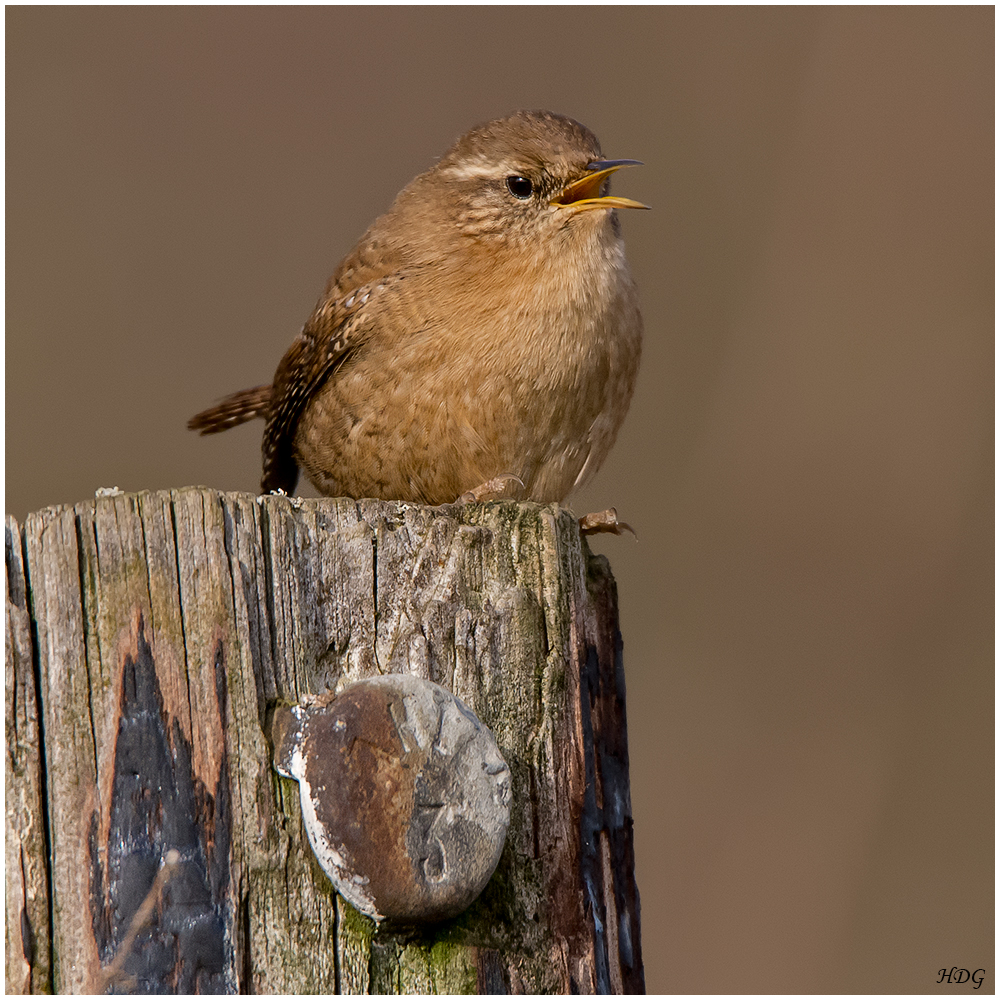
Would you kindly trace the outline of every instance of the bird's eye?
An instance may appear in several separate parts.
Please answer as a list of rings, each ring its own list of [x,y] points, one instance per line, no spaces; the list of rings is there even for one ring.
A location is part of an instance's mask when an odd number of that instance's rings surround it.
[[[531,180],[525,177],[518,175],[514,175],[506,177],[506,186],[510,193],[516,198],[520,200],[527,200],[532,196],[533,190],[533,185]]]

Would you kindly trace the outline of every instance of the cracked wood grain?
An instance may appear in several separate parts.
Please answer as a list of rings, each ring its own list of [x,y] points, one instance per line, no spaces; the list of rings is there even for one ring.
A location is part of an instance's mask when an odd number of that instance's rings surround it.
[[[642,992],[638,897],[633,872],[623,668],[613,579],[605,561],[589,555],[572,515],[553,506],[508,503],[431,508],[375,501],[297,500],[190,489],[109,497],[30,515],[22,528],[8,520],[8,784],[27,805],[8,824],[7,986],[86,993],[115,960],[110,992]],[[337,897],[311,854],[301,823],[296,785],[272,772],[268,728],[272,708],[382,673],[413,673],[450,688],[491,728],[512,770],[513,800],[510,832],[497,872],[473,907],[452,921],[404,934],[379,928]],[[151,917],[122,958],[117,952],[169,849],[181,857]],[[35,947],[18,960],[23,934],[11,922],[27,913]],[[39,717],[46,737],[32,770],[23,746],[38,745]],[[11,841],[27,860],[11,865]],[[43,785],[49,840],[40,814]]]
[[[5,717],[6,747],[5,770],[5,869],[6,873],[5,980],[8,993],[42,993],[51,991],[48,852],[45,831],[44,794],[38,704],[27,587],[21,538],[15,520],[6,519],[6,680]]]

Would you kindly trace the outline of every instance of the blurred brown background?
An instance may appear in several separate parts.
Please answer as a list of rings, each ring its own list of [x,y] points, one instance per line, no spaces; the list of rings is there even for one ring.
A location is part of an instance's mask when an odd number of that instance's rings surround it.
[[[473,123],[522,107],[558,109],[591,126],[609,156],[642,158],[648,165],[619,179],[616,189],[655,206],[622,219],[642,298],[648,334],[639,389],[617,447],[597,480],[572,502],[579,513],[614,504],[640,537],[600,540],[619,578],[628,683],[633,800],[649,992],[935,992],[941,966],[988,970],[981,993],[993,992],[992,750],[993,8],[422,8],[7,8],[7,510],[16,516],[114,485],[129,491],[193,485],[256,490],[260,423],[208,440],[185,432],[187,416],[231,391],[268,380],[338,260],[401,187]]]

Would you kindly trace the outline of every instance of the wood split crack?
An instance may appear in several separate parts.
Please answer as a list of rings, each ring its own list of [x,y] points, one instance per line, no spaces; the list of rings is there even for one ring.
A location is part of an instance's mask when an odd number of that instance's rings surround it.
[[[82,641],[84,663],[87,676],[87,704],[93,754],[93,763],[95,782],[100,786],[100,771],[98,757],[99,736],[94,719],[93,700],[94,682],[90,660],[90,627],[91,618],[88,608],[86,584],[86,572],[81,517],[78,512],[74,517],[75,536],[77,553],[78,581],[80,601]],[[101,656],[100,640],[98,635],[96,642],[98,655]],[[98,551],[95,526],[95,553]],[[39,702],[40,716],[42,706]]]
[[[172,538],[168,541],[172,544],[172,552],[177,583],[178,605],[178,618],[180,627],[184,668],[183,673],[185,682],[189,732],[193,734],[196,731],[191,716],[190,668],[185,610],[184,589],[184,584],[181,573],[181,565],[175,499],[172,493],[169,497],[170,522]]]

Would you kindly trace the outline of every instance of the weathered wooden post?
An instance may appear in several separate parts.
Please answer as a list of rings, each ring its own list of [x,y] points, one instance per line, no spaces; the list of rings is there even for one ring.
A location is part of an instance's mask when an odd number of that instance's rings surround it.
[[[572,515],[556,507],[509,503],[429,508],[377,501],[303,500],[186,490],[104,497],[7,521],[7,676],[6,983],[8,992],[268,992],[273,993],[642,992],[638,893],[634,882],[623,672],[614,583],[605,560],[588,554]],[[337,895],[313,855],[303,829],[297,784],[274,771],[273,712],[360,679],[407,672],[452,690],[492,731],[510,770],[510,826],[498,869],[471,908],[441,923],[409,926],[374,923]]]

